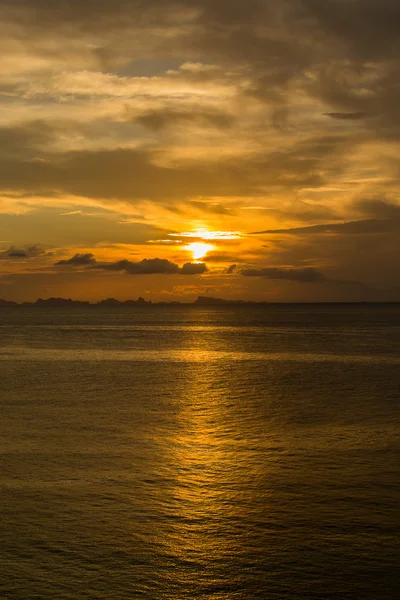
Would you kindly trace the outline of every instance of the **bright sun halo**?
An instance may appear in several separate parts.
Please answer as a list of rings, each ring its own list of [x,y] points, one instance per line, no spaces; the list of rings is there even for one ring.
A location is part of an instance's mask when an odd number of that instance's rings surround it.
[[[194,242],[187,245],[186,249],[192,252],[192,256],[194,260],[202,259],[207,253],[209,251],[213,249],[213,245],[200,242]]]

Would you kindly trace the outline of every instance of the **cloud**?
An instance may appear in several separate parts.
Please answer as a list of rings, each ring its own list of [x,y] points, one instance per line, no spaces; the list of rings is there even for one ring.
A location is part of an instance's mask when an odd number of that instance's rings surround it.
[[[132,275],[155,274],[175,274],[179,273],[180,269],[178,265],[166,259],[154,258],[156,259],[144,259],[138,262],[133,262],[127,259],[114,262],[96,262],[93,266],[93,268],[113,271],[123,271]]]
[[[379,59],[392,57],[399,45],[398,34],[398,24],[400,20],[400,7],[397,0],[325,0],[321,2],[317,0],[303,0],[305,6],[308,10],[310,15],[314,16],[320,29],[333,37],[332,42],[337,44],[346,43],[348,55],[352,58],[369,60],[372,58]]]
[[[55,263],[57,265],[67,265],[82,266],[91,265],[96,263],[96,259],[92,253],[87,253],[79,254],[79,253],[74,255],[74,256],[70,258],[65,260],[61,260]]]
[[[207,252],[206,258],[208,263],[233,263],[233,261],[238,262],[243,262],[243,256],[238,255],[236,252],[226,252],[218,250],[213,252],[212,250]],[[229,241],[224,242],[224,245],[230,244],[234,245],[235,241],[231,241],[233,242]]]
[[[282,150],[248,156],[241,159],[213,157],[199,161],[181,161],[177,164],[160,164],[158,153],[148,148],[123,148],[111,150],[60,152],[53,155],[48,154],[29,160],[18,159],[11,157],[0,160],[0,179],[3,190],[28,191],[35,194],[52,193],[57,197],[61,193],[96,199],[122,200],[131,201],[138,198],[156,201],[187,199],[203,196],[235,197],[264,194],[266,186],[274,186],[283,189],[296,189],[303,187],[315,187],[323,185],[331,170],[337,171],[335,161],[345,153],[353,142],[346,137],[331,135],[303,141]],[[198,208],[221,214],[226,213],[226,208],[219,203],[190,200]]]
[[[236,270],[237,266],[236,264],[234,264],[230,265],[226,270],[226,273],[229,274],[231,274]]]
[[[397,264],[398,206],[384,197],[398,197],[399,183],[400,96],[399,29],[400,7],[398,0],[175,0],[71,0],[54,5],[54,0],[0,0],[0,36],[3,59],[0,77],[0,199],[3,227],[1,238],[14,241],[17,256],[4,258],[25,259],[25,239],[41,240],[46,246],[93,249],[101,242],[106,260],[111,243],[138,244],[168,236],[155,227],[190,229],[196,221],[214,229],[226,227],[248,231],[265,228],[265,234],[293,234],[274,238],[267,252],[270,265],[331,265],[337,278],[391,278]],[[220,269],[236,264],[265,264],[260,239],[248,236],[235,247]],[[119,213],[123,218],[89,218],[82,214],[63,218],[47,214],[44,205],[66,212],[100,204]],[[76,277],[89,268],[102,268],[95,263],[72,257],[68,264]],[[151,227],[120,224],[131,212],[140,213]],[[120,261],[104,268],[126,272],[144,270],[135,263]],[[383,255],[379,267],[370,265],[377,251]],[[218,261],[221,249],[206,259]],[[259,213],[240,209],[258,205]],[[28,209],[32,214],[23,218],[16,215]]]
[[[180,268],[179,273],[183,275],[196,275],[205,273],[208,269],[205,263],[186,263]]]
[[[45,254],[46,251],[41,244],[35,244],[30,246],[18,247],[12,246],[8,249],[0,253],[0,260],[32,258]]]
[[[133,198],[150,198],[154,200],[165,198],[182,198],[193,196],[213,194],[223,196],[243,193],[254,188],[246,178],[246,170],[232,163],[219,164],[212,161],[205,164],[193,164],[174,166],[161,166],[153,162],[153,153],[147,150],[131,149],[72,152],[36,160],[26,161],[10,159],[0,161],[0,174],[3,189],[16,190],[28,190],[39,194],[45,191],[62,192],[90,198],[103,198],[129,200]]]
[[[396,232],[400,230],[400,217],[389,219],[369,219],[340,223],[322,224],[304,227],[283,229],[275,229],[253,232],[255,234],[278,234],[301,235],[326,234],[375,234]]]
[[[345,113],[339,112],[332,112],[330,113],[324,113],[325,116],[329,116],[333,119],[342,120],[359,120],[364,118],[368,116],[368,113],[362,112]]]
[[[226,215],[232,213],[232,208],[226,206],[220,202],[213,202],[194,200],[188,200],[185,202],[185,206],[189,206],[196,211],[209,214],[220,215]]]
[[[168,232],[146,222],[137,222],[137,215],[132,213],[132,221],[124,222],[121,218],[121,212],[106,211],[92,207],[93,212],[88,213],[84,210],[68,216],[63,216],[64,208],[68,206],[67,200],[63,200],[59,198],[49,199],[44,207],[45,201],[43,197],[33,200],[29,205],[24,197],[22,206],[27,210],[22,214],[9,213],[3,212],[0,216],[0,235],[5,239],[11,239],[16,247],[24,247],[27,239],[40,239],[43,246],[55,248],[83,248],[92,249],[100,244],[105,245],[119,244],[136,245],[145,245],[149,239],[165,238]],[[130,207],[124,207],[124,216],[126,220],[130,214]],[[78,206],[74,202],[72,206]]]
[[[199,106],[194,106],[185,108],[178,107],[155,109],[145,111],[132,118],[133,122],[138,123],[154,131],[159,131],[168,127],[187,126],[192,123],[201,126],[212,126],[218,128],[225,129],[231,127],[234,122],[234,118],[229,114],[218,109]]]
[[[323,274],[319,271],[311,267],[301,268],[275,268],[271,267],[269,268],[262,268],[258,269],[254,268],[245,269],[241,271],[241,275],[248,277],[262,277],[266,279],[270,279],[294,281],[305,283],[318,283],[325,282],[326,280]]]
[[[324,220],[328,218],[333,219],[338,218],[333,208],[331,207],[320,204],[304,202],[296,198],[295,201],[282,203],[282,205],[276,208],[273,208],[269,206],[247,206],[241,207],[246,210],[253,211],[260,214],[260,219],[262,214],[270,215],[278,220],[293,220],[305,222],[312,222]]]
[[[0,156],[20,156],[24,155],[33,156],[40,146],[46,146],[56,134],[55,129],[45,122],[41,120],[37,120],[18,124],[11,126],[0,126]]]
[[[352,204],[352,208],[357,210],[366,215],[379,218],[392,219],[400,218],[400,205],[392,201],[380,198],[359,198],[361,199],[354,200]]]
[[[125,259],[114,262],[98,262],[93,255],[94,254],[77,254],[69,259],[58,261],[55,266],[84,266],[87,268],[111,271],[124,272],[131,275],[178,274],[183,275],[198,275],[207,272],[207,267],[205,263],[186,263],[181,267],[177,264],[165,259],[158,258],[150,259],[146,259],[136,262]]]

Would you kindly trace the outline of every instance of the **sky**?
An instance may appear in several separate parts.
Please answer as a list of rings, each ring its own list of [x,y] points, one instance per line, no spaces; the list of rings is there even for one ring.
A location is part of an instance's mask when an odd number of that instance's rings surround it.
[[[398,0],[89,0],[0,0],[0,298],[19,301],[57,296],[94,301],[109,297],[191,302],[199,295],[258,301],[400,301],[400,35],[400,4]]]

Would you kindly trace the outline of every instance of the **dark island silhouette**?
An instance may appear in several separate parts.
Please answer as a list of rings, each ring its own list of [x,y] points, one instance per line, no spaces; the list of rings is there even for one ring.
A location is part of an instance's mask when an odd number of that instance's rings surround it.
[[[87,301],[75,300],[68,298],[51,297],[46,299],[39,298],[34,302],[25,302],[19,303],[12,301],[0,299],[0,307],[8,306],[41,307],[74,307],[97,306],[115,307],[130,306],[168,305],[188,305],[205,306],[228,305],[259,304],[266,304],[266,302],[262,302],[238,300],[230,300],[207,296],[200,296],[193,302],[166,301],[154,302],[140,297],[136,300],[130,299],[121,301],[111,297],[94,303]]]
[[[77,300],[69,298],[52,297],[45,299],[40,298],[33,302],[24,301],[20,303],[10,300],[0,299],[0,309],[3,307],[30,307],[34,308],[39,307],[61,308],[84,307],[115,307],[115,308],[132,306],[137,307],[162,306],[252,306],[303,304],[347,304],[351,305],[374,304],[399,304],[399,301],[316,301],[303,302],[289,301],[275,302],[243,300],[231,300],[208,296],[199,296],[192,302],[183,302],[175,300],[153,302],[140,297],[136,300],[130,299],[123,301],[111,297],[94,302]]]

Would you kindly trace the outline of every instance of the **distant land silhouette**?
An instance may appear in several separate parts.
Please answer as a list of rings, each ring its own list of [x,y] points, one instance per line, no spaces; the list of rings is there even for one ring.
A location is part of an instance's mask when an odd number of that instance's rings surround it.
[[[94,303],[87,301],[73,300],[70,298],[63,298],[53,297],[46,299],[39,298],[34,302],[25,302],[19,303],[2,299],[0,299],[0,306],[30,306],[43,307],[47,306],[51,307],[94,306],[126,306],[137,305],[141,306],[154,304],[159,305],[186,305],[190,304],[195,305],[205,305],[246,304],[266,304],[266,302],[258,302],[238,300],[229,300],[206,296],[199,296],[194,302],[188,303],[176,301],[162,301],[153,303],[151,300],[147,301],[141,297],[136,300],[129,299],[124,301],[120,301],[114,298],[107,298]]]
[[[311,301],[307,302],[299,302],[287,301],[277,302],[241,300],[231,300],[207,296],[199,296],[194,302],[182,302],[174,300],[153,302],[140,297],[136,300],[130,299],[123,301],[118,300],[112,297],[94,302],[75,300],[68,298],[51,297],[46,299],[39,298],[34,302],[18,302],[0,299],[0,307],[79,307],[104,307],[149,306],[172,306],[176,305],[181,306],[223,306],[228,305],[232,306],[253,305],[261,306],[269,304],[375,304],[399,304],[399,301],[374,301],[370,302],[364,301],[345,301],[341,302],[329,301],[316,302]]]

